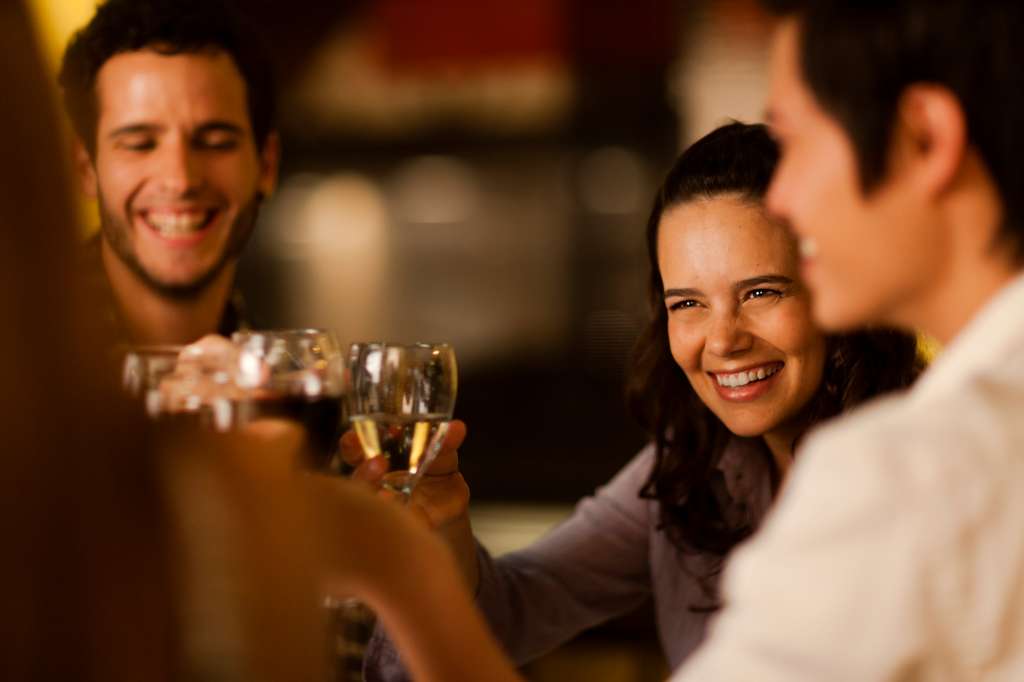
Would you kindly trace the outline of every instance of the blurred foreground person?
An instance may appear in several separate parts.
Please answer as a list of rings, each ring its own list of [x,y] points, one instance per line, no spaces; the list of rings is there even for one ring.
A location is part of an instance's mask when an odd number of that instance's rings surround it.
[[[160,446],[112,382],[118,373],[105,365],[109,340],[76,270],[75,221],[55,113],[27,14],[20,1],[0,4],[0,81],[17,96],[17,104],[0,108],[0,133],[6,156],[0,190],[0,273],[0,314],[4,321],[0,353],[6,361],[0,396],[4,435],[0,525],[4,559],[0,564],[0,590],[3,615],[0,639],[0,680],[125,682],[143,680],[321,680],[324,651],[310,521],[289,477],[279,471],[279,455],[298,441],[287,429],[234,443],[186,439]]]
[[[474,541],[468,520],[467,497],[453,478],[442,482],[428,473],[420,504],[431,518],[450,516],[464,519],[460,540],[447,535],[462,564],[473,568],[468,577],[478,605],[513,659],[520,665],[554,648],[582,630],[629,611],[653,597],[659,637],[670,666],[676,667],[703,641],[708,621],[719,607],[718,581],[723,564],[734,547],[758,528],[787,475],[796,443],[817,424],[883,393],[908,386],[921,370],[913,335],[884,330],[827,336],[811,320],[809,293],[799,278],[797,244],[785,225],[768,217],[762,202],[779,154],[764,125],[733,123],[718,128],[691,145],[676,161],[657,194],[646,229],[650,271],[650,321],[639,341],[630,371],[630,402],[651,440],[614,479],[579,504],[572,516],[532,546],[494,559]],[[404,679],[397,655],[379,636],[372,644],[366,670],[367,679]]]
[[[4,55],[0,62],[0,77],[9,91],[18,93],[18,105],[0,108],[0,131],[6,156],[0,191],[2,229],[0,307],[5,322],[0,347],[6,368],[0,387],[0,407],[4,428],[4,474],[0,479],[4,511],[0,518],[5,560],[0,563],[0,587],[4,609],[0,678],[15,680],[137,680],[142,669],[153,672],[151,679],[171,679],[174,638],[169,546],[152,538],[167,538],[169,524],[160,501],[164,498],[146,439],[136,423],[122,418],[124,407],[100,386],[104,353],[80,303],[73,265],[74,217],[56,119],[27,15],[21,2],[7,2],[0,9],[0,32]]]
[[[279,151],[278,136],[273,126],[274,96],[270,67],[255,38],[221,0],[106,0],[66,47],[60,76],[65,106],[76,133],[76,167],[84,190],[98,200],[101,230],[84,248],[90,281],[103,301],[105,317],[121,340],[149,344],[184,344],[213,332],[229,335],[243,325],[240,297],[232,292],[237,261],[252,232],[261,203],[275,188]]]

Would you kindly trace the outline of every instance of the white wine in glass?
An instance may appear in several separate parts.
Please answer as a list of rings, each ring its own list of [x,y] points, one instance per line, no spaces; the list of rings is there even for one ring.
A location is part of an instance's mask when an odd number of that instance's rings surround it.
[[[352,346],[349,357],[347,397],[349,404],[349,417],[367,458],[386,457],[390,466],[382,481],[383,486],[408,496],[441,448],[452,416],[457,390],[457,368],[453,349],[447,344],[423,344],[358,343]]]
[[[368,458],[383,456],[389,460],[389,472],[383,477],[383,483],[386,487],[405,493],[410,493],[420,471],[433,458],[432,449],[440,446],[447,432],[450,416],[442,414],[431,414],[412,416],[398,416],[382,413],[351,417],[352,425]]]

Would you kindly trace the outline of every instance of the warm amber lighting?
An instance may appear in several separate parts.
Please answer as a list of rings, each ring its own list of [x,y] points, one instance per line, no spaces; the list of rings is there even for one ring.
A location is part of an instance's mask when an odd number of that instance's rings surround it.
[[[96,0],[28,0],[27,4],[33,15],[40,44],[49,70],[54,76],[52,83],[56,84],[56,75],[64,49],[72,34],[87,23],[95,11]],[[98,225],[96,202],[86,199],[81,193],[77,193],[81,220],[87,234],[91,234]]]
[[[74,32],[88,22],[95,10],[96,0],[29,0],[27,4],[32,12],[36,22],[38,35],[44,52],[49,64],[55,72],[67,41]]]

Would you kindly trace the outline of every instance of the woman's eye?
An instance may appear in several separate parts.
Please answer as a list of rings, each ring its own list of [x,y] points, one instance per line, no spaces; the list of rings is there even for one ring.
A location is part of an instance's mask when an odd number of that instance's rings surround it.
[[[699,306],[699,302],[693,299],[683,299],[670,304],[669,309],[671,311],[690,308],[695,308]]]
[[[758,288],[747,292],[745,297],[747,300],[769,298],[778,298],[782,296],[782,292],[776,289],[764,288]]]

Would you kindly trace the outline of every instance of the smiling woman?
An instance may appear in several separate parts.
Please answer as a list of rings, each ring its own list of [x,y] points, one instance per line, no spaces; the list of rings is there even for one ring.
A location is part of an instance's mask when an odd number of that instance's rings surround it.
[[[762,203],[779,154],[764,126],[734,123],[717,129],[690,147],[675,163],[658,194],[646,229],[651,268],[650,289],[651,320],[638,344],[630,389],[631,407],[654,439],[654,463],[643,494],[659,501],[659,515],[668,538],[683,554],[716,557],[699,577],[711,601],[703,606],[715,608],[714,584],[726,553],[756,528],[765,509],[750,502],[751,474],[762,470],[776,492],[792,460],[794,445],[817,423],[884,392],[908,386],[922,369],[913,335],[886,330],[827,336],[812,324],[810,295],[800,278],[796,241],[786,227],[768,216]]]
[[[668,312],[668,336],[673,357],[704,404],[737,436],[762,436],[781,469],[791,457],[792,444],[803,426],[797,416],[820,384],[825,356],[825,336],[810,323],[808,291],[798,282],[797,261],[793,240],[782,225],[770,221],[761,207],[740,195],[723,194],[679,204],[664,212],[658,234],[658,250]]]

